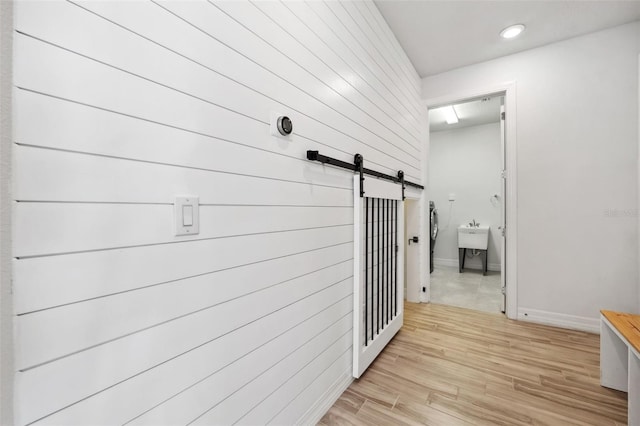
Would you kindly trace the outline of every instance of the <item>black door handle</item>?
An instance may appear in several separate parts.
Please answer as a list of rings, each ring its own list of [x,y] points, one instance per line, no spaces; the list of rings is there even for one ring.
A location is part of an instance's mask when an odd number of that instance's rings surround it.
[[[412,243],[410,242],[418,243],[419,241],[419,237],[417,236],[415,236],[411,238],[408,241],[409,245]]]

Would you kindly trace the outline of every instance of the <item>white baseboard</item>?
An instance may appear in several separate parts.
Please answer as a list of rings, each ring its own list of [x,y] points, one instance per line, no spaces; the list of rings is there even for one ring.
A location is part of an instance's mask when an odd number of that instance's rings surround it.
[[[600,322],[599,318],[583,317],[539,310],[518,307],[518,320],[526,321],[559,327],[563,328],[588,332],[598,334],[600,333]]]
[[[454,259],[434,258],[434,266],[459,267],[458,259]],[[501,272],[501,265],[498,263],[488,263],[486,268],[490,271]],[[480,269],[479,265],[471,265],[470,269]],[[465,269],[468,267],[465,265]]]
[[[455,259],[434,258],[434,266],[456,267],[458,267],[458,261],[459,260]]]
[[[354,379],[352,375],[352,369],[350,368],[344,372],[324,394],[316,402],[307,412],[305,412],[295,424],[298,425],[316,425],[342,394],[350,385]]]

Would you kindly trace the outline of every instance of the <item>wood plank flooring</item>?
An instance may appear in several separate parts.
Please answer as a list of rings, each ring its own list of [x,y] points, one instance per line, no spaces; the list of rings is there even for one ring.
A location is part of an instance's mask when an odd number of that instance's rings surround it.
[[[503,316],[436,304],[415,304],[405,303],[405,325],[360,379],[350,386],[321,420],[320,425],[378,425],[405,424],[443,426],[474,425],[627,425],[627,394],[599,386],[599,335],[509,320]]]

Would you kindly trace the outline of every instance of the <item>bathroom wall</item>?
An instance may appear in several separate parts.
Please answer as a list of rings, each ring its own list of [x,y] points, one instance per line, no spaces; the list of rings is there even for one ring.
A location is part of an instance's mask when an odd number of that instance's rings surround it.
[[[492,270],[500,271],[500,214],[501,204],[499,200],[492,200],[491,195],[500,194],[500,173],[501,169],[500,152],[500,122],[430,133],[429,178],[428,178],[430,197],[435,203],[438,210],[440,227],[434,254],[434,265],[458,266],[457,227],[461,224],[466,224],[474,219],[484,225],[490,226],[490,232],[488,250],[488,267]],[[480,256],[466,260],[465,267],[481,269]],[[449,201],[449,193],[454,193],[456,199],[453,203]]]
[[[598,331],[599,308],[633,312],[638,310],[638,119],[638,81],[639,23],[636,22],[423,79],[423,95],[426,99],[488,88],[511,81],[516,83],[516,103],[507,119],[515,119],[517,128],[517,264],[518,316],[524,319]]]
[[[306,160],[309,148],[351,163],[354,153],[362,153],[366,166],[392,175],[402,168],[411,181],[422,182],[421,151],[426,128],[419,78],[372,2],[17,2],[16,6],[15,63],[15,171],[14,279],[16,319],[16,425],[40,421],[49,424],[275,424],[314,423],[352,379],[353,174]],[[200,196],[200,234],[186,237],[174,236],[174,200],[177,195]],[[295,132],[288,140],[270,135],[270,122],[273,112],[290,115]]]

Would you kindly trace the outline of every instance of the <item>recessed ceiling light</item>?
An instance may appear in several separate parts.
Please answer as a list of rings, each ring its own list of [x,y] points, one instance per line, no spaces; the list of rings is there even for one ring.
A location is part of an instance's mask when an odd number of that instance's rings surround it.
[[[517,24],[508,27],[502,30],[500,34],[501,37],[506,39],[510,39],[516,37],[524,31],[525,27],[525,25],[521,24]]]

